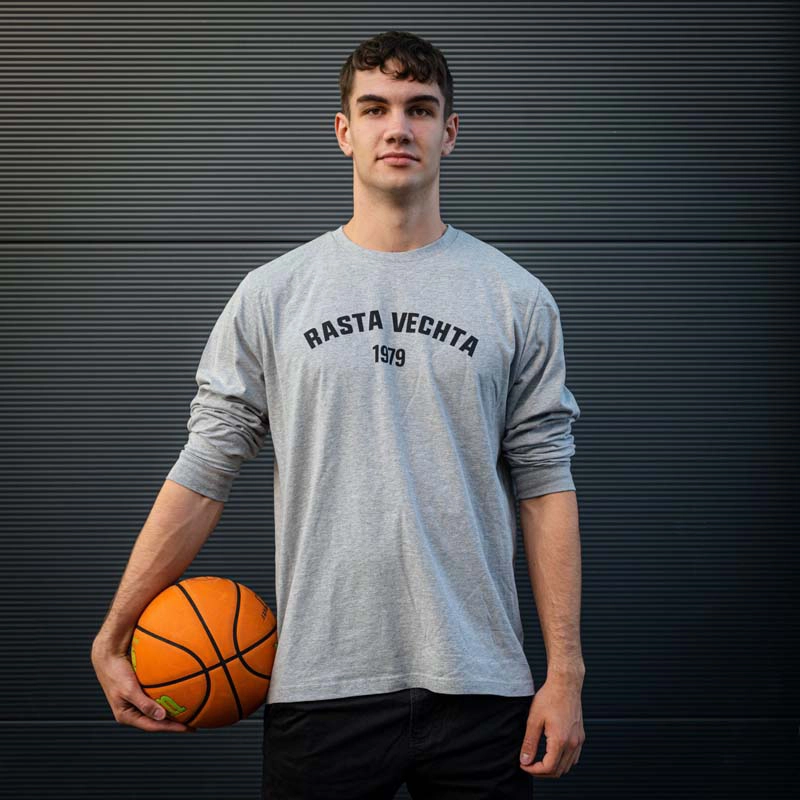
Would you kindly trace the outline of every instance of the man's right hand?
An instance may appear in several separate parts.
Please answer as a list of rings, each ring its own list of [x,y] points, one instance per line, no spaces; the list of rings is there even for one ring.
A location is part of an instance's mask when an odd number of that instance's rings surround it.
[[[107,641],[99,637],[93,643],[91,654],[91,661],[98,679],[117,722],[151,732],[169,732],[184,733],[195,732],[197,729],[169,718],[165,709],[143,691],[125,651]]]

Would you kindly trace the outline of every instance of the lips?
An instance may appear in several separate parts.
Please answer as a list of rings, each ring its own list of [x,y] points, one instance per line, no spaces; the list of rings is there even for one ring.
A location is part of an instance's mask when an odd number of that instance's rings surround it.
[[[394,158],[403,158],[413,160],[419,160],[412,155],[408,153],[398,152],[390,152],[380,157],[381,159]]]

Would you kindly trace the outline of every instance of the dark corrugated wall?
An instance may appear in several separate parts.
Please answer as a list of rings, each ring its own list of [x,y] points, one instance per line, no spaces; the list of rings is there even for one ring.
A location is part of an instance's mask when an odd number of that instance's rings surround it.
[[[406,3],[396,9],[349,3],[296,3],[3,4],[0,10],[0,120],[4,495],[0,564],[3,622],[0,768],[3,790],[19,798],[256,798],[260,788],[262,711],[238,725],[190,737],[150,735],[115,723],[89,662],[90,646],[158,489],[183,446],[196,365],[215,318],[245,272],[350,219],[352,166],[334,142],[338,67],[358,42],[386,28],[409,29],[433,41],[449,58],[461,126],[456,149],[442,164],[442,218],[499,247],[543,279],[560,303],[570,386],[582,408],[573,467],[582,514],[585,743],[579,765],[559,781],[536,780],[536,796],[565,798],[784,797],[798,784],[797,539],[792,515],[796,505],[796,280],[798,265],[798,6],[794,3]],[[273,604],[272,452],[269,442],[259,458],[245,467],[217,529],[187,573],[234,576]],[[523,557],[517,573],[528,655],[538,689],[546,676],[544,652]]]

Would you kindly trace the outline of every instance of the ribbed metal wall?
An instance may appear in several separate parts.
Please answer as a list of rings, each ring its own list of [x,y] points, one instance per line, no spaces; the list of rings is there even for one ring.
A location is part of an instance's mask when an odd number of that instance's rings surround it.
[[[400,6],[344,3],[5,3],[0,10],[0,120],[3,412],[3,534],[0,540],[2,623],[0,763],[3,792],[17,798],[256,798],[260,790],[262,712],[235,726],[188,737],[150,735],[115,723],[89,662],[89,649],[153,499],[184,443],[197,361],[221,308],[245,272],[350,219],[353,168],[334,142],[338,67],[359,41],[389,28],[409,29],[433,41],[449,58],[461,126],[456,149],[442,164],[442,218],[503,249],[548,284],[561,307],[570,387],[581,405],[573,467],[582,512],[585,742],[579,765],[559,781],[536,781],[536,796],[565,798],[786,797],[798,783],[797,538],[796,342],[798,245],[798,4],[790,2],[648,3],[405,3]],[[230,575],[259,592],[274,609],[272,455],[270,444],[241,474],[218,528],[186,574]],[[537,688],[545,678],[544,652],[523,557],[517,575],[529,657]]]

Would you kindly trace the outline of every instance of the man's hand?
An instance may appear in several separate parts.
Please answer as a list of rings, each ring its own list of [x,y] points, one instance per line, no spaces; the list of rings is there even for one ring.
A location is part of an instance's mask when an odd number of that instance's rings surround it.
[[[187,733],[196,732],[197,728],[169,719],[165,709],[143,691],[125,651],[117,644],[113,644],[102,637],[95,639],[91,652],[91,661],[115,719],[118,723],[142,729],[149,732],[166,732]]]
[[[526,732],[520,753],[520,766],[526,772],[536,777],[561,777],[578,761],[585,736],[583,724],[581,700],[581,682],[549,678],[534,695],[529,714]],[[542,761],[531,763],[536,754],[542,731],[546,738],[546,752]],[[530,755],[526,761],[525,754]]]

